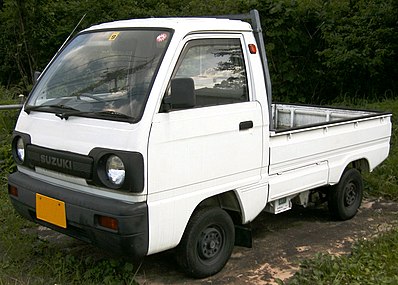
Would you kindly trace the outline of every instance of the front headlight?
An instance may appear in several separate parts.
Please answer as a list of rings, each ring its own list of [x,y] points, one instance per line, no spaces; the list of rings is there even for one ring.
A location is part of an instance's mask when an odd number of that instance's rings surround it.
[[[144,161],[143,156],[140,152],[127,151],[99,148],[95,148],[90,151],[88,156],[93,159],[93,173],[92,178],[87,180],[87,183],[93,185],[119,191],[133,193],[142,193],[144,190]]]
[[[28,150],[27,149],[31,142],[31,137],[27,134],[16,131],[14,131],[13,134],[12,143],[11,141],[12,154],[13,158],[17,165],[22,165],[30,167],[29,160]]]
[[[125,167],[122,160],[117,156],[115,155],[110,155],[106,162],[106,174],[110,182],[114,185],[118,187],[122,185],[125,179]]]
[[[23,139],[20,137],[19,137],[16,142],[15,148],[17,157],[19,161],[19,162],[23,163],[25,158],[25,148]]]

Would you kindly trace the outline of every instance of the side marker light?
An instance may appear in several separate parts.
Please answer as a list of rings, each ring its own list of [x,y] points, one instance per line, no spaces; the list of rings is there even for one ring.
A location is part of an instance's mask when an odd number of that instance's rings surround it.
[[[15,186],[9,185],[8,186],[8,191],[9,195],[11,195],[15,197],[18,197],[18,190]]]
[[[257,52],[257,48],[255,44],[250,44],[248,45],[249,51],[251,54],[256,54]]]

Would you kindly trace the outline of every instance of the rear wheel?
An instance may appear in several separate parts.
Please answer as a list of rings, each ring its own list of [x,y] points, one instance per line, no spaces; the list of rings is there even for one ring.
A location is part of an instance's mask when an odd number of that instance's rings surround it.
[[[362,177],[359,171],[355,169],[347,169],[343,174],[339,183],[331,188],[329,192],[328,199],[328,204],[329,210],[334,218],[341,220],[346,220],[350,219],[355,216],[360,206],[362,201],[363,191],[363,182]]]
[[[235,234],[233,221],[229,215],[222,209],[215,207],[206,207],[195,211],[188,224],[181,241],[177,249],[177,260],[180,265],[188,275],[197,278],[202,278],[210,276],[218,272],[224,267],[231,255],[234,246]]]

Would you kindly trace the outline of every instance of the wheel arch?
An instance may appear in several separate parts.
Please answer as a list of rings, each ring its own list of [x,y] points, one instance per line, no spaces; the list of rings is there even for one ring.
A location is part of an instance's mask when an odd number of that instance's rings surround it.
[[[371,170],[370,164],[368,159],[366,158],[359,158],[361,159],[352,160],[345,164],[345,167],[339,168],[341,169],[337,172],[339,173],[332,174],[330,175],[329,184],[332,185],[337,184],[341,179],[344,173],[349,169],[356,169],[362,174],[370,172]]]
[[[242,210],[237,196],[235,192],[231,190],[226,192],[215,195],[207,198],[198,204],[194,211],[194,212],[198,209],[204,207],[213,206],[217,206],[226,211],[231,217],[235,225],[237,224],[241,224],[242,220]]]
[[[244,217],[247,211],[243,213],[244,207],[239,194],[234,190],[230,190],[225,192],[219,193],[212,196],[204,197],[197,195],[188,199],[182,199],[182,197],[172,202],[172,208],[169,203],[162,203],[154,202],[149,205],[149,215],[153,222],[149,226],[149,247],[148,254],[152,254],[178,246],[190,221],[196,212],[202,208],[207,207],[218,207],[226,211],[231,218],[235,226],[240,226],[244,227],[247,225],[243,225]],[[246,246],[245,242],[242,246]]]
[[[343,172],[344,172],[348,169],[353,168],[358,170],[361,174],[370,172],[370,166],[369,162],[366,158],[362,158],[351,162],[347,165]]]

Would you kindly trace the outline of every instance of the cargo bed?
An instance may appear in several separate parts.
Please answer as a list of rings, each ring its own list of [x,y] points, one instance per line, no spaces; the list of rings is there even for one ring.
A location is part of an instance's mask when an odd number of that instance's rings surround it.
[[[327,125],[342,122],[370,118],[375,116],[386,115],[386,113],[376,111],[362,110],[347,109],[328,107],[307,105],[274,103],[276,104],[272,104],[272,112],[273,124],[275,133],[285,132],[291,130],[297,130],[305,128]]]
[[[344,167],[354,160],[366,165],[365,169],[372,171],[388,154],[391,128],[390,113],[371,111],[355,110],[303,105],[273,104],[273,113],[274,125],[277,129],[270,132],[269,150],[269,163],[270,187],[269,200],[271,201],[295,194],[324,185],[332,185],[338,182]]]

